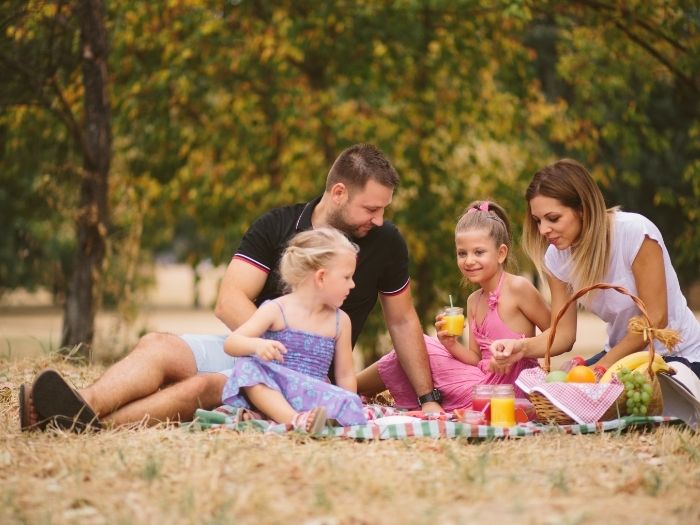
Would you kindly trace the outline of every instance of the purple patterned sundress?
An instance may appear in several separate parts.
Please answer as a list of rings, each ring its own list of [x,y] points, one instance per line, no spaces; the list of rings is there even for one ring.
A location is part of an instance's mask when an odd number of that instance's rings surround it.
[[[335,350],[336,339],[304,331],[289,328],[284,311],[280,303],[273,301],[281,310],[285,325],[281,331],[266,331],[261,337],[282,342],[287,350],[283,363],[263,360],[255,356],[236,357],[232,372],[223,390],[223,402],[234,407],[252,408],[241,388],[261,384],[281,392],[293,408],[299,412],[306,411],[318,406],[325,407],[329,418],[335,419],[343,426],[366,423],[361,400],[357,394],[331,384],[326,379]],[[336,311],[336,338],[339,330],[339,311]]]

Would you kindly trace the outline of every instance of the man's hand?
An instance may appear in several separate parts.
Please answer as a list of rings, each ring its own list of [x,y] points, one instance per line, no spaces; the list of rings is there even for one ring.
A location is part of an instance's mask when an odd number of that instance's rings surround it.
[[[255,355],[265,361],[276,361],[280,363],[284,362],[283,354],[287,353],[287,350],[281,342],[259,338],[256,340],[255,351]]]
[[[440,404],[436,402],[427,402],[421,405],[421,410],[425,413],[437,413],[444,412]]]

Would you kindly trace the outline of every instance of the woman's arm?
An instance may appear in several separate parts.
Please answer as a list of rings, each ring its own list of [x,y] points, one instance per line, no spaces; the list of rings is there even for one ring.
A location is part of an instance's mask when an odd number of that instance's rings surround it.
[[[277,341],[264,339],[260,337],[264,332],[273,326],[277,318],[279,310],[272,302],[267,302],[255,311],[251,317],[227,337],[224,343],[224,351],[230,355],[239,356],[255,355],[267,361],[275,360],[283,363],[283,354],[287,352],[283,344]]]
[[[336,385],[352,392],[357,393],[357,383],[352,356],[351,329],[351,322],[349,317],[346,313],[341,311],[340,333],[336,342],[334,358],[334,370]]]
[[[668,322],[667,290],[662,248],[657,242],[647,237],[643,242],[632,264],[631,270],[634,276],[638,296],[645,304],[652,326],[659,328],[665,328]],[[597,364],[609,369],[618,360],[627,355],[643,349],[648,345],[641,334],[629,333],[607,352],[607,353]]]

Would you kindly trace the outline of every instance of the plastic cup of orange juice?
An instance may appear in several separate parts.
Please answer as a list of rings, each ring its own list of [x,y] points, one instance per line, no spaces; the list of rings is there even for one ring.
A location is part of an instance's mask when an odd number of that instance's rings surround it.
[[[460,336],[463,334],[464,326],[464,322],[463,307],[445,307],[443,314],[443,319],[444,323],[443,329],[448,332],[449,335],[456,336]]]
[[[493,426],[510,427],[516,425],[515,416],[515,398],[513,385],[509,384],[499,384],[494,386],[490,403],[491,413],[491,420],[490,424]]]

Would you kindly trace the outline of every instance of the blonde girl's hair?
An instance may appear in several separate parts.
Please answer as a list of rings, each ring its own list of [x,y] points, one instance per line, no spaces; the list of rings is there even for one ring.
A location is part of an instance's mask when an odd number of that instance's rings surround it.
[[[581,232],[577,241],[571,249],[571,263],[572,289],[578,289],[589,286],[603,280],[607,270],[611,244],[612,226],[611,215],[617,208],[607,210],[602,193],[586,168],[574,160],[562,159],[539,170],[533,177],[525,193],[527,204],[527,211],[523,231],[523,249],[534,263],[541,276],[546,271],[544,267],[544,256],[548,246],[546,238],[540,234],[537,224],[532,216],[530,202],[536,195],[556,199],[563,205],[579,213],[581,217]]]
[[[472,201],[465,209],[458,221],[455,228],[455,235],[465,232],[475,230],[486,230],[488,234],[494,241],[497,247],[502,244],[507,246],[508,252],[504,263],[504,267],[508,266],[512,243],[512,234],[509,220],[505,211],[501,206],[494,202],[490,201]]]
[[[359,247],[348,239],[343,233],[334,228],[323,227],[317,229],[309,230],[298,234],[291,239],[281,258],[280,265],[280,276],[287,286],[288,291],[296,288],[312,273],[319,269],[326,268],[340,251],[345,250],[355,254],[359,253]]]

